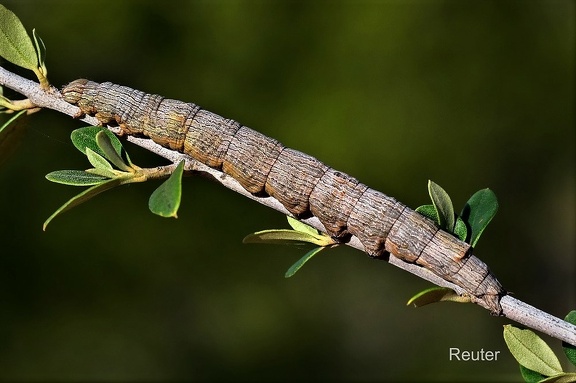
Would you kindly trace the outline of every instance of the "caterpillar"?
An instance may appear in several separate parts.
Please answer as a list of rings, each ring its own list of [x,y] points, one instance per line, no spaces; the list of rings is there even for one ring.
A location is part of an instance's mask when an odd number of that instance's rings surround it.
[[[422,266],[444,279],[464,289],[472,301],[488,309],[495,315],[501,315],[500,298],[506,294],[500,283],[490,271],[486,264],[472,254],[470,245],[439,229],[435,223],[389,196],[368,187],[349,175],[333,169],[311,156],[283,146],[280,142],[240,124],[203,109],[194,104],[165,98],[108,82],[98,83],[79,78],[61,89],[64,100],[79,107],[82,114],[93,115],[103,124],[117,124],[124,134],[145,136],[159,144],[186,154],[212,168],[218,169],[234,178],[251,194],[275,197],[296,218],[317,217],[331,236],[341,242],[345,242],[352,236],[357,237],[370,257],[385,258],[390,254],[404,261]]]

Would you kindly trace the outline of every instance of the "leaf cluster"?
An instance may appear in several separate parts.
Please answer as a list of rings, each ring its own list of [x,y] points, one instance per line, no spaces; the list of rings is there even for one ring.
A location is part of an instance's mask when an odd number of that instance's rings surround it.
[[[71,134],[71,139],[75,147],[86,156],[92,167],[86,170],[64,170],[54,171],[46,175],[47,180],[57,183],[74,186],[89,186],[89,188],[78,194],[66,202],[49,217],[44,223],[44,230],[55,217],[105,191],[118,186],[130,183],[141,182],[154,178],[164,178],[169,174],[171,169],[166,168],[144,169],[133,164],[118,138],[110,131],[101,127],[90,126],[74,130]],[[180,162],[164,183],[153,192],[149,200],[149,207],[152,212],[163,217],[176,217],[181,197],[181,179],[183,174],[184,162]]]
[[[433,220],[440,228],[453,234],[461,240],[471,244],[472,247],[475,247],[480,237],[498,210],[498,203],[495,194],[488,188],[480,190],[471,196],[460,213],[460,215],[456,214],[450,197],[444,189],[432,181],[428,181],[428,189],[432,204],[418,207],[416,211],[425,216]]]
[[[149,198],[149,208],[153,213],[166,217],[175,217],[180,204],[181,192],[181,178],[183,174],[184,163],[182,161],[175,169],[165,168],[143,169],[133,164],[119,140],[108,130],[98,127],[86,127],[72,132],[71,137],[74,146],[86,156],[92,167],[86,170],[62,170],[49,173],[45,177],[52,182],[75,186],[89,186],[89,188],[70,199],[52,214],[43,224],[44,230],[55,217],[105,191],[123,184],[145,181],[152,178],[165,178],[171,173],[170,177]],[[47,79],[46,56],[46,47],[34,29],[32,33],[33,43],[18,17],[0,3],[0,56],[14,64],[33,71],[39,80],[42,89],[47,90],[51,87]],[[23,115],[25,109],[29,111],[35,108],[29,100],[11,101],[3,96],[0,87],[0,109],[4,109],[8,112],[22,110],[0,128],[0,147],[12,146],[15,136],[16,119]],[[7,152],[3,150],[0,162]]]
[[[288,222],[292,229],[275,229],[259,231],[251,234],[247,236],[243,239],[243,243],[289,244],[294,245],[300,245],[311,244],[317,246],[309,251],[289,268],[285,274],[286,279],[293,276],[300,268],[314,256],[324,249],[339,245],[336,241],[328,235],[319,231],[312,227],[287,215]]]
[[[42,88],[46,90],[50,87],[47,78],[47,69],[45,64],[46,52],[46,47],[34,28],[32,33],[34,41],[33,43],[18,17],[4,6],[0,4],[0,56],[14,64],[34,72],[40,82]]]
[[[564,372],[559,360],[552,350],[540,337],[530,330],[526,329],[521,329],[511,325],[505,325],[503,333],[504,339],[511,353],[519,364],[521,374],[525,382],[530,383],[547,383],[551,382],[562,383],[576,382],[576,373],[570,373]],[[563,342],[563,350],[567,358],[572,365],[576,366],[576,346]],[[576,325],[576,310],[572,310],[565,318],[566,322]]]
[[[425,205],[418,207],[416,211],[432,220],[442,229],[475,247],[480,237],[498,210],[498,203],[495,194],[488,188],[477,191],[469,199],[462,210],[460,215],[456,214],[450,197],[442,187],[430,180],[427,185],[432,204]],[[451,289],[442,287],[432,287],[418,293],[408,300],[407,305],[412,305],[419,307],[432,303],[444,301],[449,301],[461,303],[467,303],[471,301],[470,297],[458,294]]]
[[[32,34],[34,39],[33,43],[18,17],[0,3],[0,57],[16,65],[33,71],[40,82],[40,86],[45,90],[49,90],[49,83],[47,79],[47,69],[45,63],[46,47],[34,28]],[[4,161],[11,153],[22,136],[23,130],[16,122],[23,116],[25,112],[31,113],[40,110],[27,99],[12,101],[4,96],[2,87],[0,87],[0,113],[9,113],[18,112],[0,127],[0,162]]]

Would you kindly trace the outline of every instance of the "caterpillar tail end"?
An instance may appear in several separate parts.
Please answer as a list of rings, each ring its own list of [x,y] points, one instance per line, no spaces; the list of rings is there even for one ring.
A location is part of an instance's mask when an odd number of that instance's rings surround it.
[[[507,294],[504,292],[494,294],[487,294],[480,296],[472,296],[471,298],[472,302],[477,304],[482,307],[490,311],[490,314],[494,316],[504,316],[502,307],[500,303],[501,298]]]

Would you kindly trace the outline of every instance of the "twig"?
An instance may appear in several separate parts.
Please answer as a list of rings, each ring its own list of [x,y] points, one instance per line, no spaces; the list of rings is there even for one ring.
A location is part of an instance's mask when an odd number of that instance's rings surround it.
[[[576,326],[542,311],[508,295],[501,298],[503,316],[526,326],[576,346]],[[186,170],[193,171],[211,178],[224,186],[257,202],[274,209],[286,215],[291,215],[279,201],[271,197],[257,197],[246,191],[236,180],[220,171],[209,167],[184,154],[162,147],[149,139],[127,136],[127,140],[175,163],[184,160],[186,164]],[[70,116],[77,116],[80,109],[63,100],[59,91],[53,87],[48,91],[43,91],[37,83],[19,76],[0,67],[0,85],[5,86],[18,92],[26,97],[36,106],[55,110]],[[395,257],[388,257],[388,262],[436,285],[452,289],[459,294],[466,293],[461,288],[446,281],[424,268],[414,264],[407,263]],[[320,231],[325,232],[325,228],[316,217],[302,220]],[[346,244],[364,252],[364,247],[356,237],[352,237],[350,241]],[[98,121],[95,117],[85,116],[80,119],[91,125],[98,125]],[[118,128],[109,127],[115,133],[119,132]]]

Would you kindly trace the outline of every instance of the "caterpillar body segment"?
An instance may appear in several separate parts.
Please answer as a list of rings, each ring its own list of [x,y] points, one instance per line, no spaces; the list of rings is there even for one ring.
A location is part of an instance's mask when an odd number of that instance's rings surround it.
[[[286,147],[277,141],[238,123],[202,109],[194,104],[165,98],[107,82],[99,84],[85,79],[72,81],[62,91],[64,100],[79,107],[83,114],[94,115],[102,124],[117,123],[125,134],[146,136],[161,145],[186,154],[208,166],[220,170],[234,178],[248,191],[256,195],[269,195],[275,198],[291,213],[297,217],[316,216],[331,236],[344,242],[352,235],[358,238],[370,257],[385,257],[389,253],[404,261],[422,266],[465,290],[472,300],[497,315],[501,313],[500,298],[507,293],[485,264],[471,253],[471,246],[440,229],[430,220],[383,193],[369,188],[351,176],[333,169],[311,156]]]
[[[309,198],[312,192],[323,176],[330,168],[315,158],[301,152],[288,148],[284,148],[276,160],[267,177],[265,188],[265,192],[279,200],[286,209],[297,217],[301,218],[311,216]]]

